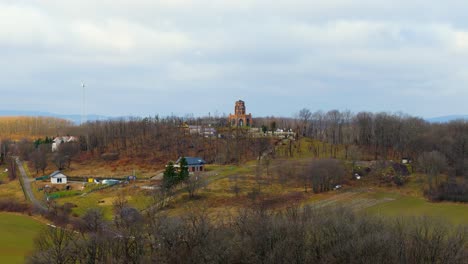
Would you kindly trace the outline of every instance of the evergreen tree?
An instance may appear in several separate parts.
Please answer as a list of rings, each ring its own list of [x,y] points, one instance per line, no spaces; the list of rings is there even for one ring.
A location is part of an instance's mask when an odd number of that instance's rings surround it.
[[[188,165],[187,161],[186,161],[185,157],[182,157],[180,161],[180,170],[178,176],[178,182],[181,182],[187,180],[189,176]]]
[[[169,162],[163,174],[163,184],[164,188],[169,189],[174,185],[177,183],[177,176],[178,176],[175,170],[174,165],[172,162]]]
[[[34,143],[35,148],[36,150],[39,146],[40,145],[44,143],[40,137],[39,139],[35,140]]]

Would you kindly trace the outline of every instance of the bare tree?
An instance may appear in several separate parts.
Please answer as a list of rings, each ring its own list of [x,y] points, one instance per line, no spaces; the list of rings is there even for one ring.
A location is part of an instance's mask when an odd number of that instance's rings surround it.
[[[438,187],[440,183],[440,174],[447,168],[447,163],[446,159],[444,155],[437,151],[433,151],[431,152],[424,152],[418,159],[418,163],[420,167],[421,167],[428,177],[428,184],[431,191],[434,187]],[[435,180],[435,185],[434,183]]]
[[[202,175],[198,172],[197,172],[192,175],[191,175],[184,181],[186,186],[187,191],[189,195],[189,198],[195,198],[197,191],[201,188],[205,186],[206,186],[206,181]]]
[[[308,109],[304,108],[300,110],[298,114],[298,117],[300,121],[300,131],[302,136],[306,136],[307,134],[310,119],[312,115],[311,111]]]
[[[10,157],[8,160],[8,177],[10,181],[15,180],[17,177],[17,165],[14,158]]]
[[[71,230],[63,228],[50,226],[43,230],[35,241],[36,252],[28,260],[29,263],[42,263],[71,264],[76,263],[78,256],[77,248],[75,243],[77,240],[76,234]]]
[[[79,147],[78,143],[70,142],[66,143],[64,143],[60,144],[58,152],[61,157],[66,161],[68,168],[70,168],[71,162],[74,157],[79,153]]]
[[[345,174],[345,170],[341,162],[337,160],[331,159],[315,160],[308,166],[305,172],[310,178],[314,192],[318,193],[328,191],[332,189],[336,185],[341,183],[343,179]]]
[[[24,139],[17,143],[18,156],[23,160],[28,161],[29,161],[29,154],[33,152],[34,148],[34,146],[32,142],[26,139]]]
[[[47,167],[47,154],[40,148],[39,148],[34,151],[34,152],[30,154],[32,162],[36,171],[36,174],[38,174],[41,169],[44,174]]]
[[[348,157],[352,164],[352,167],[353,171],[354,171],[356,164],[357,161],[361,159],[362,155],[362,153],[359,148],[360,147],[355,146],[351,146],[348,151]]]

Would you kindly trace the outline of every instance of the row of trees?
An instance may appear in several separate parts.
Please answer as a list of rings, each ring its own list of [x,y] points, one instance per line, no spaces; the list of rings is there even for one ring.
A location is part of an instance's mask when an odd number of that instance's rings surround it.
[[[327,112],[317,112],[313,113],[307,109],[302,109],[297,115],[297,127],[300,135],[329,143],[332,147],[328,148],[330,157],[336,157],[337,150],[344,147],[346,159],[354,160],[356,147],[362,150],[362,153],[375,160],[399,160],[403,157],[407,157],[415,161],[414,167],[427,175],[428,188],[425,192],[427,196],[433,200],[441,200],[468,201],[468,122],[462,120],[439,124],[431,124],[421,119],[402,114],[360,112],[356,114],[346,111],[342,112],[335,110]],[[401,177],[395,177],[396,184],[402,184]]]
[[[8,140],[3,140],[3,144],[0,144],[4,146],[5,152],[2,153],[2,157],[8,158],[12,156],[17,156],[22,160],[30,162],[32,168],[34,168],[37,175],[41,170],[44,174],[49,164],[54,164],[56,168],[60,170],[70,166],[73,159],[79,154],[80,150],[79,143],[75,142],[63,143],[59,145],[58,149],[54,152],[52,152],[52,144],[50,139],[43,140],[38,138],[35,142],[25,139],[16,142]]]
[[[60,133],[73,125],[71,121],[66,120],[52,117],[0,117],[0,135],[10,138],[16,138],[38,136],[59,134]]]
[[[74,222],[73,228],[45,228],[35,242],[35,250],[27,260],[27,263],[280,263],[464,263],[468,257],[466,242],[468,230],[465,226],[457,227],[425,218],[396,219],[392,220],[368,216],[363,217],[343,208],[316,209],[309,207],[292,207],[284,211],[274,212],[259,208],[240,211],[228,221],[213,220],[203,208],[192,208],[191,212],[178,217],[170,217],[157,211],[148,211],[143,214],[131,207],[122,200],[114,204],[115,216],[112,221],[107,221],[99,209],[91,209],[80,219]]]
[[[175,117],[163,118],[156,117],[152,118],[134,118],[127,120],[116,120],[89,122],[83,126],[71,129],[68,133],[74,135],[80,135],[80,149],[99,156],[104,153],[119,153],[128,157],[134,157],[142,160],[157,161],[165,164],[167,160],[186,155],[200,156],[209,162],[224,163],[237,163],[256,158],[260,148],[264,148],[264,142],[252,137],[248,130],[221,126],[217,128],[219,134],[214,137],[207,137],[196,134],[190,134],[189,130],[184,126],[186,120]],[[274,142],[268,142],[270,147]]]
[[[460,202],[468,202],[468,180],[464,179],[457,179],[453,168],[451,169],[448,165],[447,158],[441,153],[437,151],[430,152],[425,152],[420,155],[417,162],[422,171],[426,174],[428,189],[424,190],[427,197],[434,201],[450,200]]]
[[[35,126],[39,127],[59,129],[61,134],[80,135],[80,150],[99,154],[112,152],[132,156],[156,157],[165,160],[187,154],[195,154],[203,156],[207,161],[223,163],[240,162],[255,156],[254,149],[256,140],[252,140],[245,130],[227,128],[225,117],[183,118],[173,116],[164,118],[154,117],[90,122],[82,126],[77,127],[64,120],[49,118],[27,118],[3,121],[5,133],[2,133],[0,121],[0,133],[5,136],[17,132],[16,127],[25,127],[24,132],[34,136]],[[456,175],[465,175],[468,165],[468,122],[460,121],[444,124],[430,124],[422,119],[402,114],[340,111],[334,110],[326,112],[312,112],[308,109],[301,109],[295,118],[277,118],[273,117],[259,118],[255,120],[256,126],[271,129],[279,128],[292,129],[300,136],[308,137],[332,144],[335,148],[328,149],[331,157],[336,158],[338,146],[344,146],[346,158],[351,145],[358,145],[373,154],[373,159],[398,159],[402,157],[417,157],[424,152],[438,151],[445,155],[450,166],[455,168]],[[223,138],[207,138],[189,134],[184,127],[185,122],[202,126],[216,126]],[[43,135],[58,133],[58,130],[51,133],[48,129],[43,130]]]
[[[467,174],[468,158],[468,121],[458,121],[442,124],[431,124],[422,119],[402,114],[360,112],[356,114],[348,111],[341,112],[336,110],[325,112],[318,111],[313,113],[307,109],[302,109],[297,115],[296,123],[299,134],[335,145],[345,146],[346,154],[351,145],[357,145],[366,149],[373,154],[375,160],[380,159],[399,159],[403,157],[411,157],[416,158],[424,152],[438,151],[445,155],[449,164],[455,169],[456,175],[463,175]],[[337,152],[331,151],[331,157]]]
[[[342,184],[345,179],[346,171],[341,161],[334,159],[318,159],[320,160],[315,160],[305,163],[300,161],[282,160],[275,161],[272,165],[275,169],[276,176],[279,183],[284,185],[289,184],[300,184],[306,193],[310,189],[316,193],[329,191],[336,187],[336,185]]]

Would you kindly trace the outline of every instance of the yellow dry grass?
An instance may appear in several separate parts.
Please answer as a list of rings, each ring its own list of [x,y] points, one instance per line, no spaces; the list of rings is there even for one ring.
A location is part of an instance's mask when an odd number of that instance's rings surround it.
[[[69,176],[86,177],[101,178],[112,177],[123,177],[131,175],[135,172],[137,178],[142,179],[147,179],[156,176],[160,172],[163,165],[159,164],[136,164],[123,159],[123,160],[108,162],[100,160],[90,160],[83,162],[72,162],[71,167],[72,168],[66,169],[62,172]]]
[[[0,184],[0,199],[13,199],[20,202],[25,202],[25,197],[19,181],[18,179],[11,181],[8,178],[7,173],[4,173],[5,167],[1,166],[0,167],[0,172],[2,172],[0,175],[0,180],[3,184]]]

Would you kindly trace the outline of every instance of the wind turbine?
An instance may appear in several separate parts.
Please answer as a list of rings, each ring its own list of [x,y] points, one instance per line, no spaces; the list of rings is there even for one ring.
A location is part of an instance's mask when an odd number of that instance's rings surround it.
[[[86,98],[85,89],[86,85],[85,85],[84,81],[81,81],[81,85],[83,93],[83,104],[81,126],[83,126],[87,120],[86,102]],[[86,125],[86,148],[89,153],[89,137],[88,128]]]
[[[82,104],[83,102],[82,108],[81,125],[83,125],[86,121],[86,104],[85,89],[86,85],[85,85],[84,81],[81,81],[82,93],[83,97],[82,98]]]

